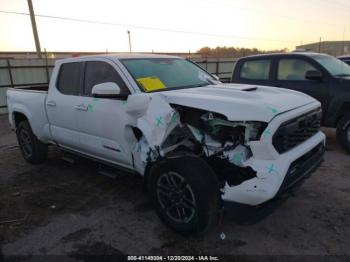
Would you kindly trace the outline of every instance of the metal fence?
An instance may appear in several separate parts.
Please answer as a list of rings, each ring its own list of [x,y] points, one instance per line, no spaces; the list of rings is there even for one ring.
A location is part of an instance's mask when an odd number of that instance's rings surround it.
[[[7,105],[6,92],[7,88],[13,88],[34,85],[48,84],[56,59],[0,59],[0,113],[7,113]],[[199,64],[203,68],[209,72],[216,75],[224,82],[228,82],[230,78],[235,60],[208,58],[209,59],[197,58],[191,60]]]
[[[1,59],[0,62],[0,113],[6,113],[7,109],[6,92],[7,88],[13,88],[26,86],[31,85],[39,85],[48,83],[51,75],[55,60],[51,59]]]
[[[235,59],[222,59],[209,58],[205,59],[193,59],[192,61],[196,62],[198,64],[204,69],[210,73],[218,76],[222,82],[229,82],[232,74],[234,64],[235,64],[237,60]]]

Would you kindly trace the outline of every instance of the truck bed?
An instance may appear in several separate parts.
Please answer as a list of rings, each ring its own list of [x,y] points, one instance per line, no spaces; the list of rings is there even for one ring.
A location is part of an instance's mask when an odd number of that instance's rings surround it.
[[[47,91],[47,86],[34,86],[19,88],[9,88],[7,91],[7,101],[9,112],[9,118],[12,128],[15,128],[15,118],[20,114],[24,115],[28,120],[34,133],[39,139],[43,141],[47,141],[50,137],[49,132],[49,127],[48,120],[46,114],[46,110],[45,106],[46,98],[48,90]]]

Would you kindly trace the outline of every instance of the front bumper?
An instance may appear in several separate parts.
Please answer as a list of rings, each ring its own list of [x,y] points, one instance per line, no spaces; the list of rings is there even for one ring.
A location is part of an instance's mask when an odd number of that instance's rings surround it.
[[[251,205],[259,205],[270,200],[276,196],[282,193],[308,176],[319,166],[323,159],[325,140],[325,135],[321,132],[317,133],[309,139],[283,154],[279,154],[272,145],[272,136],[277,129],[286,119],[290,119],[303,113],[311,110],[317,108],[318,104],[313,104],[276,117],[268,126],[269,136],[265,136],[259,141],[251,142],[250,146],[254,155],[243,164],[250,167],[256,172],[256,177],[245,181],[241,184],[236,186],[229,186],[227,183],[223,189],[222,199],[225,201],[234,202]]]

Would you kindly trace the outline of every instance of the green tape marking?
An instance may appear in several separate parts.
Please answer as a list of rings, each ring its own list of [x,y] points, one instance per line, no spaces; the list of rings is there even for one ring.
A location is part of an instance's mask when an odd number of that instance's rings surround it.
[[[179,117],[178,113],[176,111],[172,116],[168,124],[169,126],[177,122],[177,121]]]
[[[242,153],[238,153],[234,155],[233,158],[233,162],[236,164],[241,164],[242,162],[243,157]]]
[[[265,138],[272,134],[270,130],[268,129],[264,131],[262,135],[263,137],[264,138]]]
[[[99,98],[94,97],[94,99],[93,97],[91,103],[88,104],[88,112],[93,112],[94,106],[95,106],[95,102],[99,101]]]
[[[93,112],[93,110],[94,106],[92,104],[88,104],[88,110],[89,112]]]
[[[164,119],[160,116],[161,117],[156,118],[156,126],[158,127],[162,125],[164,125],[163,120]]]
[[[272,173],[277,174],[278,174],[277,170],[275,169],[274,164],[272,164],[266,167],[267,168],[267,172],[270,174],[274,174]]]
[[[275,114],[279,113],[278,109],[277,109],[273,107],[269,107],[268,106],[269,110],[271,110],[272,113]]]
[[[193,129],[194,133],[198,136],[202,136],[202,134],[199,129],[193,127]]]

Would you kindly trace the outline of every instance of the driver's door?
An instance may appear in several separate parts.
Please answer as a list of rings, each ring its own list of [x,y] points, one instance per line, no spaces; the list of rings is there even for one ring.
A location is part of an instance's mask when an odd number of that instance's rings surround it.
[[[80,97],[79,107],[77,109],[78,113],[79,129],[79,134],[80,144],[82,152],[88,155],[121,165],[128,166],[132,166],[132,158],[127,144],[125,141],[125,135],[126,115],[125,110],[126,101],[122,99],[113,98],[93,98],[91,92],[92,88],[97,84],[108,82],[115,82],[121,89],[121,94],[129,94],[129,90],[117,71],[117,69],[113,63],[108,61],[96,61],[85,62],[84,71],[83,96]]]

